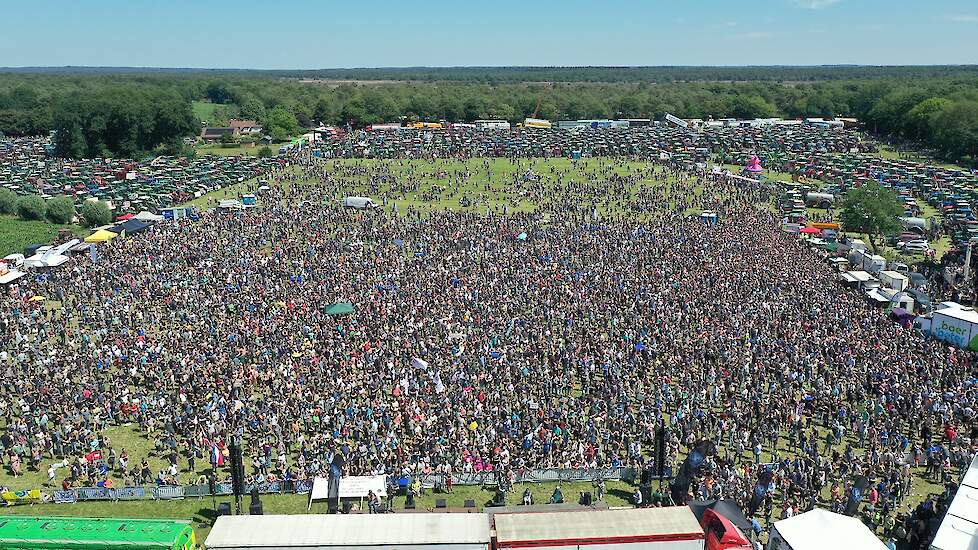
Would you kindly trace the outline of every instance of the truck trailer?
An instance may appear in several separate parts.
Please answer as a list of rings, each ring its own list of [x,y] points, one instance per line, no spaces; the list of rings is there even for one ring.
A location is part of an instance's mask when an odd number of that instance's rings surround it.
[[[495,549],[576,550],[584,546],[589,550],[705,550],[705,533],[689,506],[674,507],[625,509],[618,510],[558,512],[495,515],[493,519],[495,528]]]
[[[881,282],[885,287],[898,291],[903,291],[909,288],[910,284],[909,278],[901,273],[896,271],[883,270],[879,272],[879,278]]]

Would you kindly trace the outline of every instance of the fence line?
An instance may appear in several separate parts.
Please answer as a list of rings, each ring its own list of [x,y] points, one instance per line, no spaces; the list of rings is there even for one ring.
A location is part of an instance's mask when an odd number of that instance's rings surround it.
[[[155,500],[166,500],[198,497],[228,495],[233,492],[231,483],[216,483],[213,488],[208,484],[177,486],[157,486],[149,490],[143,487],[106,488],[102,487],[85,487],[53,491],[50,500],[56,503],[72,503],[80,501]],[[610,467],[604,468],[524,470],[515,473],[514,483],[568,482],[605,480],[610,481],[633,481],[637,478],[635,469],[630,467]],[[249,493],[256,489],[263,494],[298,494],[307,493],[312,489],[313,479],[266,482],[246,485],[245,492]],[[500,472],[465,472],[452,474],[453,485],[499,485]],[[428,489],[445,487],[446,476],[442,474],[419,475],[421,487]]]

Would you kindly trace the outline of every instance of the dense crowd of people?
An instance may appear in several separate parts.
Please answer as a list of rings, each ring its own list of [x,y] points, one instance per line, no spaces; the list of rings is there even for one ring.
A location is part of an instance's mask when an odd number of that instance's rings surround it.
[[[6,400],[0,400],[2,459],[10,475],[47,468],[49,482],[69,486],[195,483],[210,465],[223,463],[233,438],[245,441],[250,482],[325,476],[336,453],[343,453],[346,474],[426,475],[492,471],[502,481],[529,469],[629,466],[650,471],[657,426],[668,425],[666,463],[674,472],[697,441],[710,440],[719,448],[690,488],[690,498],[733,498],[746,506],[762,469],[776,472],[757,515],[772,521],[819,505],[842,511],[857,477],[870,478],[873,520],[892,531],[921,465],[932,483],[951,483],[968,463],[978,434],[974,356],[894,324],[857,294],[842,290],[821,256],[781,230],[781,220],[765,206],[776,197],[763,183],[688,170],[674,162],[596,158],[560,166],[513,158],[504,176],[488,160],[460,172],[433,160],[429,172],[397,161],[342,163],[310,158],[274,168],[256,209],[206,212],[198,221],[164,222],[138,236],[115,241],[57,271],[10,288],[0,305],[0,357]],[[369,194],[388,206],[420,194],[419,202],[463,199],[487,210],[406,207],[365,211],[344,209],[334,200],[348,193]],[[109,427],[135,425],[168,466],[158,471],[110,438]],[[330,305],[352,303],[353,313],[335,315]],[[717,213],[715,226],[696,215],[705,209]]]

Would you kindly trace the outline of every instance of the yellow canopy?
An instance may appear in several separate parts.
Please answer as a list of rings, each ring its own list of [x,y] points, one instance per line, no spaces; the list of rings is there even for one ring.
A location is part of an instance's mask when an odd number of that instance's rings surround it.
[[[85,243],[99,243],[108,241],[118,236],[117,234],[110,231],[104,230],[99,230],[85,238]]]

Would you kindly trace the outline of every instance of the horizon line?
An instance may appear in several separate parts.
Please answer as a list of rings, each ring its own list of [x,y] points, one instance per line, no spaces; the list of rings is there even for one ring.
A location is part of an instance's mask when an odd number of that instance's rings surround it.
[[[978,68],[978,63],[888,64],[860,63],[824,63],[822,64],[759,64],[737,65],[504,65],[429,65],[338,67],[300,68],[225,67],[213,67],[129,65],[40,65],[0,66],[0,71],[6,71],[76,69],[92,69],[161,70],[180,71],[185,70],[208,71],[271,71],[275,72],[298,71],[382,70],[461,69],[690,69],[711,68],[730,69],[745,68],[884,68],[936,68],[943,67],[966,68]]]

